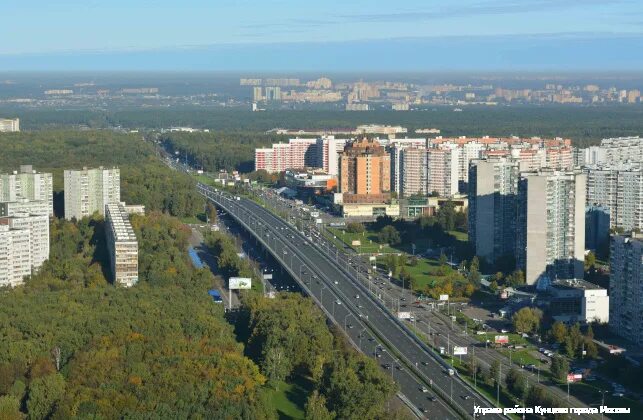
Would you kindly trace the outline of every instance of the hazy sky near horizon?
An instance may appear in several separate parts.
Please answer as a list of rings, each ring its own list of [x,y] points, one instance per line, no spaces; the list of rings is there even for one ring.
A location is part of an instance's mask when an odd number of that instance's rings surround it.
[[[575,33],[643,33],[643,0],[399,0],[394,2],[375,0],[328,0],[320,1],[298,0],[114,0],[23,0],[7,2],[2,7],[2,24],[0,28],[0,54],[11,54],[119,50],[132,50],[202,46],[216,44],[344,41],[417,37],[479,36]]]
[[[10,64],[15,57],[60,54],[104,54],[179,50],[237,45],[241,48],[263,44],[335,44],[341,49],[341,43],[383,41],[402,39],[483,38],[544,36],[551,40],[557,37],[601,37],[626,36],[643,38],[643,0],[399,0],[394,2],[378,0],[147,0],[22,0],[9,1],[2,5],[2,23],[0,31],[0,70],[12,65],[2,66],[3,56]]]

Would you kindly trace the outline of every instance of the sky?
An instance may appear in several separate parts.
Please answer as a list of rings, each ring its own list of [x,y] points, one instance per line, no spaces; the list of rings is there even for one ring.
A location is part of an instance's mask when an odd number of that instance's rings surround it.
[[[359,70],[376,66],[378,70],[418,70],[478,68],[530,69],[642,69],[643,65],[639,47],[643,46],[643,0],[325,0],[109,0],[22,0],[3,3],[0,36],[0,70],[73,70],[94,69],[117,70],[173,69],[216,70],[309,70],[317,68],[333,70]],[[467,62],[466,57],[473,56],[481,62]]]

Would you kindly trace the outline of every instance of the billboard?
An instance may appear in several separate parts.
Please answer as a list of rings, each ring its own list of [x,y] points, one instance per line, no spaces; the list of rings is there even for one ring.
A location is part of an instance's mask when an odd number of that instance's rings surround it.
[[[506,335],[496,335],[495,338],[494,342],[497,344],[508,344],[509,342],[509,337]]]
[[[449,295],[447,294],[442,294],[439,296],[439,300],[442,301],[448,301],[449,299]]]
[[[411,313],[409,312],[398,312],[398,318],[403,319],[410,319],[411,317]]]
[[[353,240],[351,243],[352,246],[361,246],[361,241],[359,240]]]
[[[467,355],[467,347],[462,347],[454,346],[453,351],[453,355]]]
[[[244,289],[250,289],[251,287],[251,278],[232,277],[230,278],[229,279],[229,290]]]

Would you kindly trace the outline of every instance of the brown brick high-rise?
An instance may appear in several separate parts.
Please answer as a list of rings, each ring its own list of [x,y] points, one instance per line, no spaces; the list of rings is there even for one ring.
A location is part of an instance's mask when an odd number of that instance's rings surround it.
[[[364,138],[347,145],[340,157],[340,191],[343,195],[343,203],[384,203],[390,201],[390,156],[377,140],[371,140]]]

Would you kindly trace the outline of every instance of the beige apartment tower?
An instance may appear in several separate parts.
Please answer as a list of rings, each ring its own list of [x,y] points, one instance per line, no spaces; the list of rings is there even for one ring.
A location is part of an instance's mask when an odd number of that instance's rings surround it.
[[[583,278],[583,270],[585,235],[585,215],[586,175],[579,172],[563,172],[544,170],[523,173],[518,188],[518,199],[516,252],[517,266],[525,272],[526,283],[532,285],[545,276],[550,280]]]
[[[95,169],[69,170],[64,170],[64,189],[65,219],[70,220],[74,219],[78,220],[90,216],[96,212],[103,215],[107,204],[120,202],[120,171],[118,168],[106,169],[100,167]]]
[[[115,284],[130,287],[134,285],[138,282],[138,242],[129,219],[129,213],[126,207],[120,203],[111,203],[106,205],[105,216],[106,241],[110,259],[112,279]]]

